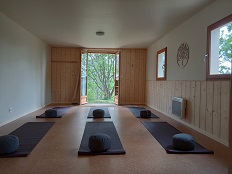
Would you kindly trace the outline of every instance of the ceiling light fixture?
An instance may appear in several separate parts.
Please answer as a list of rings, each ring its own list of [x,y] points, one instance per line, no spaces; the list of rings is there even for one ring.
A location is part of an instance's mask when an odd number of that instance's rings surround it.
[[[101,36],[105,35],[105,32],[101,31],[97,31],[96,34],[97,36]]]

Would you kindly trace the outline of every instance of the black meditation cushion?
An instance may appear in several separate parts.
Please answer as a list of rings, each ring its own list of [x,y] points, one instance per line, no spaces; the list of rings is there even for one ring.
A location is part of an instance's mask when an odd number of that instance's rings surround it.
[[[172,143],[173,141],[173,147],[178,150],[193,150],[195,147],[195,141],[194,137],[188,134],[182,133],[178,133],[180,134],[176,134],[174,135],[172,141],[173,139]]]
[[[45,117],[57,117],[58,115],[58,111],[55,109],[49,109],[45,111]]]
[[[142,109],[140,112],[140,116],[143,118],[150,118],[151,116],[151,111],[150,110]]]
[[[100,109],[97,109],[93,110],[93,117],[98,118],[103,118],[105,114],[104,110]]]
[[[111,140],[109,136],[105,134],[101,133],[97,133],[99,134],[95,134],[89,137],[89,145],[88,143],[89,149],[93,152],[104,152],[110,149],[111,147]]]
[[[0,155],[13,153],[14,152],[18,149],[19,145],[19,138],[17,136],[13,135],[2,135],[4,136],[0,136]]]

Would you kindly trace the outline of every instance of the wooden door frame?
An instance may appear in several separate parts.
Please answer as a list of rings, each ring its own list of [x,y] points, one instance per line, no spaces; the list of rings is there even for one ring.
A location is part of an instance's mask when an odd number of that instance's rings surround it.
[[[228,173],[232,173],[232,88],[230,84],[230,101],[229,107],[230,105],[229,116],[229,146],[228,161]],[[230,74],[230,83],[231,85],[232,83],[232,74]]]

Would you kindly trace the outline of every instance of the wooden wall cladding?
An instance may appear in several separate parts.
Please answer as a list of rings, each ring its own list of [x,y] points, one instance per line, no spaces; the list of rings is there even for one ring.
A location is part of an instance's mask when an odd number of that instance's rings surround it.
[[[52,103],[72,103],[78,75],[80,71],[80,60],[81,50],[78,48],[61,48],[53,47],[52,50]]]
[[[185,119],[180,120],[189,125],[202,133],[203,133],[220,142],[225,145],[228,145],[229,122],[230,88],[230,81],[147,81],[146,97],[146,101],[147,105],[161,112],[166,115],[171,117],[176,118],[176,116],[172,115],[172,99],[174,96],[183,98],[187,100],[187,106]]]
[[[146,89],[145,85],[146,81],[145,82],[146,71],[145,66],[146,68],[146,49],[122,49],[120,52],[120,79],[119,86],[120,84],[119,91],[119,104],[145,104],[145,89]],[[52,103],[68,103],[72,102],[72,100],[76,83],[77,76],[80,71],[80,63],[81,48],[63,48],[53,47],[52,50]]]
[[[145,49],[122,49],[120,55],[120,71],[119,92],[119,104],[145,104],[145,100],[146,78],[146,56],[147,50]]]

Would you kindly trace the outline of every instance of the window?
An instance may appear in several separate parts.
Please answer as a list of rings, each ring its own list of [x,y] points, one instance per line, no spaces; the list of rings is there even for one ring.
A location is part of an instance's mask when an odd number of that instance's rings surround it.
[[[156,80],[166,80],[166,71],[167,67],[166,69],[167,53],[167,48],[167,47],[160,50],[157,52],[156,67]]]
[[[231,70],[232,49],[232,15],[229,15],[221,20],[209,26],[208,25],[207,34],[207,54],[206,56],[208,57],[207,62],[207,79],[216,79],[214,78],[221,79],[225,79],[230,78]]]

